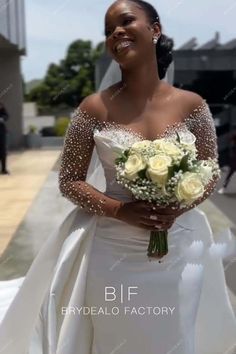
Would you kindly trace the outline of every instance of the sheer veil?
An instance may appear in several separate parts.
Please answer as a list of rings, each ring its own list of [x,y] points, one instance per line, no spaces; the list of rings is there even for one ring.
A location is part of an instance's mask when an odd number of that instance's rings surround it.
[[[101,191],[105,191],[105,179],[103,169],[97,155],[96,149],[94,149],[92,157],[88,171],[87,178],[88,183],[92,184],[93,186]],[[121,81],[121,71],[119,65],[116,61],[112,60],[97,91],[99,92],[103,90],[117,82]],[[172,62],[169,67],[166,74],[165,78],[163,80],[173,85],[174,77],[174,62]]]

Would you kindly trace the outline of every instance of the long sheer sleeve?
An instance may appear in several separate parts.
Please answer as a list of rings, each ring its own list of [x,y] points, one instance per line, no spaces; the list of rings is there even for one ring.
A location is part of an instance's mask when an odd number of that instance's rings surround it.
[[[73,203],[79,206],[92,214],[102,215],[115,217],[118,210],[122,203],[119,201],[111,198],[96,189],[85,181],[94,146],[93,131],[100,124],[99,120],[79,108],[75,112],[68,127],[61,156],[61,164],[59,172],[59,188],[62,195]]]
[[[219,168],[218,161],[218,153],[217,138],[216,131],[212,114],[206,100],[203,100],[201,104],[196,107],[190,115],[187,121],[187,125],[190,131],[195,135],[196,139],[196,145],[198,153],[198,160],[212,160]],[[196,206],[202,202],[212,194],[215,189],[215,187],[220,176],[219,169],[218,172],[208,184],[205,192],[203,196],[195,201],[192,207]]]

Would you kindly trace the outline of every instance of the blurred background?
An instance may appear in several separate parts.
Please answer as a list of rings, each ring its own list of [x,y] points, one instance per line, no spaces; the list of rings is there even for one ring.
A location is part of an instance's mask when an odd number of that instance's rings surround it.
[[[108,0],[96,2],[89,0],[85,2],[72,0],[66,0],[46,2],[45,0],[40,2],[19,0],[0,0],[0,100],[4,103],[10,118],[8,123],[9,131],[9,149],[17,149],[34,144],[45,146],[62,144],[58,137],[63,136],[72,109],[78,105],[84,97],[97,89],[112,59],[104,51],[103,18],[106,10],[112,2]],[[153,4],[158,9],[165,32],[175,40],[174,62],[174,85],[200,93],[208,101],[214,115],[219,139],[220,160],[221,164],[226,163],[228,148],[228,134],[236,124],[236,62],[235,58],[236,48],[236,27],[235,23],[236,5],[232,0],[227,2],[209,0],[194,2],[172,0],[168,2],[153,0]],[[41,137],[33,139],[33,133],[39,133]]]
[[[0,279],[8,279],[25,274],[44,241],[49,235],[63,220],[66,215],[74,206],[60,196],[57,184],[58,170],[65,133],[73,111],[80,103],[84,97],[97,90],[111,63],[111,59],[104,50],[104,15],[112,0],[64,0],[47,2],[46,0],[0,0],[0,100],[6,112],[7,144],[7,170],[10,174],[0,175]],[[219,157],[222,174],[217,190],[221,188],[229,169],[229,162],[233,147],[231,138],[236,129],[236,0],[195,0],[191,1],[181,0],[152,0],[151,2],[158,10],[165,33],[174,39],[174,86],[197,92],[206,99],[213,114],[218,138]],[[224,227],[229,227],[236,234],[236,177],[234,173],[226,191],[222,194],[215,193],[200,207],[207,213],[216,239]],[[236,266],[235,261],[225,264],[227,281],[232,292],[236,294]]]

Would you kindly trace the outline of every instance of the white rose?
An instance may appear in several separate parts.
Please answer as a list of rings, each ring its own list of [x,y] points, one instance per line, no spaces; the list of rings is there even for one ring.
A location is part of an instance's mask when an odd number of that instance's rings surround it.
[[[164,139],[157,139],[159,140],[155,140],[154,143],[157,149],[167,155],[174,159],[179,158],[183,156],[183,152],[181,150],[175,143],[168,141],[167,141]]]
[[[163,146],[166,142],[166,139],[157,139],[152,142],[153,143],[153,147],[156,149],[157,153],[158,154],[162,154],[164,151]]]
[[[197,155],[197,151],[195,143],[196,142],[196,138],[195,135],[188,130],[184,130],[186,131],[180,131],[179,130],[178,135],[180,142],[180,143],[184,149],[186,151],[191,154],[192,158],[196,159]]]
[[[168,167],[172,164],[172,160],[169,156],[163,155],[159,154],[161,155],[156,155],[152,157],[148,160],[148,167],[147,172],[150,178],[153,182],[158,184],[162,186],[165,184],[168,176]]]
[[[138,172],[146,168],[146,164],[141,155],[137,153],[134,153],[128,157],[128,159],[125,164],[124,175],[127,179],[132,180],[136,179],[138,176]]]
[[[137,142],[132,145],[131,149],[138,150],[144,150],[150,147],[151,143],[151,141],[147,140],[144,140]]]
[[[204,186],[202,182],[201,177],[196,173],[186,172],[179,181],[177,185],[175,193],[177,198],[181,203],[181,201],[185,201],[188,203],[190,203],[202,196],[204,193]]]
[[[203,183],[206,184],[211,180],[213,172],[212,170],[212,166],[211,166],[206,162],[208,161],[203,161],[199,164],[199,168],[198,170],[202,179]]]
[[[153,144],[156,148],[161,150],[163,143],[167,142],[166,141],[165,139],[155,139],[153,142]]]
[[[181,144],[188,145],[194,145],[196,140],[196,136],[188,130],[184,130],[186,131],[179,131],[178,134],[180,141]]]

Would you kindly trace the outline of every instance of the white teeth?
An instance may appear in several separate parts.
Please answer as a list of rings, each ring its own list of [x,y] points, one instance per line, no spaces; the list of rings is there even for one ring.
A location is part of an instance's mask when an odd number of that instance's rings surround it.
[[[123,48],[127,47],[133,42],[129,41],[125,41],[120,43],[119,43],[116,48],[117,52],[118,52]]]

